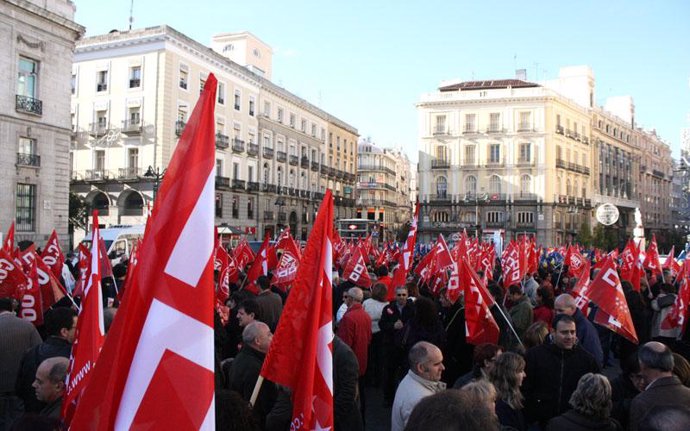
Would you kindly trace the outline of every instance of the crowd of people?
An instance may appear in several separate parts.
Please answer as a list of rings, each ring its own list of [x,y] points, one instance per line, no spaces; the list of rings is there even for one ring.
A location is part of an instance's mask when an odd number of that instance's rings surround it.
[[[554,430],[669,431],[690,429],[690,365],[688,361],[688,334],[678,329],[664,329],[662,324],[677,295],[678,283],[670,273],[658,278],[646,273],[637,292],[627,280],[622,283],[639,342],[639,346],[592,322],[597,307],[591,305],[589,314],[584,314],[571,294],[577,280],[567,277],[567,268],[542,268],[507,288],[491,280],[486,287],[496,303],[489,309],[501,332],[496,343],[470,344],[467,340],[463,298],[451,302],[447,287],[432,295],[430,287],[410,274],[405,284],[394,285],[387,265],[370,269],[372,284],[358,286],[333,268],[333,375],[334,429],[339,430],[367,430],[367,416],[373,405],[389,414],[391,430]],[[273,287],[270,273],[256,279],[257,294],[244,288],[244,273],[237,284],[230,283],[228,300],[216,309],[215,338],[216,366],[216,428],[220,430],[290,430],[292,423],[291,390],[267,380],[257,387],[260,372],[290,291]],[[77,318],[73,301],[59,301],[46,312],[43,325],[38,327],[17,317],[17,301],[0,297],[0,430],[60,429],[61,404]],[[106,329],[117,311],[117,292],[126,277],[126,263],[113,267],[113,278],[104,281]],[[500,265],[496,265],[492,280],[501,280]]]

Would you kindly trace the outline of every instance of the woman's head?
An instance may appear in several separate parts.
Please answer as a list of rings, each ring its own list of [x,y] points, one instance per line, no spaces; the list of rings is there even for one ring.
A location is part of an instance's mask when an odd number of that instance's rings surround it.
[[[372,296],[371,294],[372,299],[376,300],[380,302],[386,302],[387,294],[387,288],[385,284],[383,283],[375,283],[372,288]]]
[[[480,369],[484,371],[484,373],[488,373],[493,366],[496,360],[502,354],[502,348],[496,344],[486,343],[478,345],[474,348],[473,359],[474,368],[478,370]]]
[[[498,398],[507,403],[511,408],[516,409],[522,408],[523,397],[520,391],[520,387],[525,377],[525,360],[518,354],[511,352],[506,352],[499,356],[489,374],[489,380],[494,386],[497,392]]]
[[[523,342],[525,346],[525,350],[535,346],[543,344],[549,332],[548,326],[545,322],[541,321],[537,321],[530,325],[525,332],[523,338]]]
[[[537,300],[540,304],[544,305],[549,308],[554,309],[554,298],[551,290],[543,287],[539,287],[536,292]]]
[[[576,411],[586,416],[592,417],[596,419],[604,419],[609,417],[612,406],[611,395],[611,387],[607,378],[601,374],[587,373],[580,378],[576,389],[570,398],[569,403]]]
[[[485,403],[491,410],[494,410],[497,397],[497,393],[495,388],[492,383],[491,383],[486,380],[476,380],[464,385],[460,390],[468,393],[479,402]]]
[[[674,359],[674,363],[673,374],[677,376],[683,385],[690,388],[690,362],[681,355],[677,353],[673,353]]]
[[[430,328],[435,324],[438,319],[436,304],[431,300],[425,297],[419,297],[415,302],[415,314],[414,318],[418,323],[424,327]]]

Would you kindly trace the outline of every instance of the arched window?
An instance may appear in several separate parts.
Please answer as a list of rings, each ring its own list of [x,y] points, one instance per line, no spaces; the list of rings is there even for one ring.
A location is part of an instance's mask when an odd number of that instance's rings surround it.
[[[493,175],[490,177],[489,184],[489,189],[491,194],[501,194],[502,183],[501,178],[497,175]]]
[[[520,179],[520,193],[522,196],[526,196],[532,192],[532,180],[530,175],[524,174],[523,174]]]
[[[282,167],[279,166],[277,170],[277,175],[276,184],[278,187],[282,186],[283,176]]]
[[[465,190],[466,194],[475,195],[476,195],[477,191],[477,179],[474,175],[470,175],[465,178]]]
[[[447,194],[447,181],[445,177],[442,176],[437,179],[436,183],[436,187],[437,195],[440,198],[446,198]]]
[[[270,169],[268,163],[265,163],[263,166],[263,176],[264,184],[268,184],[270,181]]]

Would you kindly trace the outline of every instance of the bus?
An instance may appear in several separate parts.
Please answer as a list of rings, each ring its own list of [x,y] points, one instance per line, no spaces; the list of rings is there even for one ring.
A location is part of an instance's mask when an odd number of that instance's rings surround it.
[[[378,239],[380,234],[380,228],[379,224],[376,220],[362,219],[341,219],[337,220],[337,231],[341,238],[346,239],[364,239],[370,234],[372,235],[372,239]]]

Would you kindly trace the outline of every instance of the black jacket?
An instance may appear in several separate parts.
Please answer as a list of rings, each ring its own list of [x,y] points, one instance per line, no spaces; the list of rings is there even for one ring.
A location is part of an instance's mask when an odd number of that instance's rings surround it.
[[[336,336],[333,341],[333,376],[334,392],[333,396],[334,408],[334,430],[345,430],[360,431],[364,429],[363,422],[359,406],[358,384],[359,374],[359,367],[357,358],[351,348]]]
[[[553,344],[544,344],[529,349],[526,354],[526,377],[523,384],[523,391],[526,400],[525,407],[526,414],[530,421],[538,421],[543,425],[550,419],[566,412],[569,408],[569,399],[576,388],[580,377],[589,372],[599,372],[599,367],[593,356],[577,345],[571,350],[562,349]]]
[[[629,377],[623,374],[621,374],[610,381],[612,389],[612,407],[611,416],[620,422],[623,428],[627,429],[630,407],[632,401],[640,392],[633,384]]]
[[[402,331],[402,329],[395,329],[394,325],[397,320],[401,320],[403,324],[408,323],[414,315],[414,302],[409,298],[406,305],[401,312],[399,311],[395,301],[391,302],[383,308],[381,317],[379,321],[379,326],[384,336],[384,344],[395,344],[396,335]]]
[[[546,431],[618,431],[622,430],[621,426],[616,420],[609,418],[602,420],[595,419],[585,416],[574,410],[570,410],[564,414],[557,417],[549,421]]]
[[[32,385],[34,381],[38,367],[45,359],[56,357],[61,357],[70,358],[72,345],[65,339],[53,336],[50,336],[42,343],[28,350],[23,356],[19,373],[17,378],[16,389],[17,396],[23,399],[25,406],[25,411],[30,412],[37,413],[46,407],[46,403],[36,400],[35,391]]]
[[[233,361],[231,369],[229,373],[229,388],[241,394],[246,401],[250,400],[252,394],[265,358],[265,354],[254,349],[248,346],[244,346]],[[277,390],[275,384],[265,379],[260,390],[253,410],[256,414],[263,428],[266,416],[270,411],[277,397]]]

